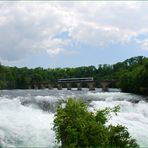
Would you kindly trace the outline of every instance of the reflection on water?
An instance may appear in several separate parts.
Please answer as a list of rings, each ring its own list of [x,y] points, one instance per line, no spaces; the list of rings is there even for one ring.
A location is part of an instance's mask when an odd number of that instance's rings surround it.
[[[145,100],[148,98],[141,96],[135,95],[127,93],[123,93],[116,89],[110,89],[110,92],[102,92],[101,89],[97,89],[94,91],[88,91],[88,89],[84,89],[81,91],[77,91],[77,89],[73,89],[72,91],[68,91],[65,89],[59,91],[56,89],[50,90],[44,89],[46,90],[4,90],[0,92],[0,146],[7,147],[21,147],[19,146],[28,147],[30,146],[35,147],[53,147],[55,144],[55,137],[54,133],[52,129],[53,125],[53,120],[56,106],[59,100],[64,100],[69,97],[80,98],[90,102],[90,110],[93,111],[100,108],[108,107],[112,107],[116,105],[120,105],[121,111],[118,116],[114,116],[108,123],[115,124],[122,124],[128,127],[128,129],[132,136],[137,139],[138,143],[143,147],[148,145],[148,104]]]

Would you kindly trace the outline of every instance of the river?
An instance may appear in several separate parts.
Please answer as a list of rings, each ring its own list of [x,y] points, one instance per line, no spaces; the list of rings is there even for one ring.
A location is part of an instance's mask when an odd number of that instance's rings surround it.
[[[101,92],[100,88],[93,91],[88,91],[86,88],[81,91],[77,91],[76,89],[69,91],[65,89],[59,91],[55,89],[51,90],[46,89],[44,90],[6,90],[0,91],[0,147],[47,147],[51,148],[55,146],[55,135],[53,129],[52,131],[55,109],[59,101],[64,100],[69,97],[81,98],[89,102],[90,106],[89,109],[93,111],[100,108],[109,107],[113,107],[116,105],[120,105],[120,112],[117,117],[115,115],[109,120],[108,124],[114,124],[112,125],[120,124],[125,125],[128,129],[132,137],[136,139],[140,146],[141,147],[148,147],[148,106],[147,97],[136,95],[128,93],[123,93],[116,89],[112,89],[108,92]]]

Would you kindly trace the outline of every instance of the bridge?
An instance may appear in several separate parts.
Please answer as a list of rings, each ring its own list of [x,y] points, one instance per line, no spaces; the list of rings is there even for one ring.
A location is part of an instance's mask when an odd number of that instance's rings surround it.
[[[75,83],[77,86],[77,90],[82,90],[82,83],[86,83],[88,86],[90,91],[91,90],[95,90],[94,83],[94,79],[91,77],[87,77],[89,78],[72,78],[62,79],[58,79],[57,84],[58,82],[58,88],[59,90],[62,89],[62,84],[66,84],[67,85],[67,89],[70,90],[71,90],[71,84]]]
[[[67,87],[67,90],[71,90],[73,85],[75,85],[77,88],[77,90],[82,90],[82,86],[84,85],[88,87],[90,91],[91,90],[95,90],[95,84],[98,83],[101,85],[102,89],[102,91],[108,91],[108,89],[109,85],[116,82],[116,80],[103,80],[97,81],[99,82],[94,81],[93,77],[87,77],[85,78],[72,78],[58,79],[55,85],[55,88],[56,86],[58,90],[62,90],[62,87],[65,86]],[[54,87],[52,83],[48,82],[44,83],[35,83],[31,86],[28,88],[41,89],[48,88],[50,89]]]

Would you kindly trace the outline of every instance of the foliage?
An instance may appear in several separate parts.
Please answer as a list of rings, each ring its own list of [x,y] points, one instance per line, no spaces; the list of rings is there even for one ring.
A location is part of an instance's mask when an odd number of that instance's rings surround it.
[[[131,148],[138,147],[137,142],[136,144],[136,140],[131,138],[128,131],[127,132],[127,128],[121,125],[114,126],[110,125],[108,128],[110,134],[109,138],[110,144],[113,148],[114,147],[129,148],[127,147]]]
[[[116,112],[120,109],[119,108],[118,106],[112,109],[110,108],[106,108],[103,110],[98,110],[95,114],[91,112],[88,112],[86,104],[80,100],[72,99],[70,97],[66,103],[67,104],[63,104],[58,107],[57,110],[54,121],[54,128],[58,142],[61,142],[62,147],[65,148],[99,148],[99,147],[104,148],[112,147],[121,148],[119,147],[126,148],[135,148],[139,147],[134,139],[131,138],[127,130],[124,126],[119,125],[115,126],[110,125],[106,127],[106,123],[111,112],[118,113]]]
[[[138,64],[133,67],[132,70],[122,73],[119,78],[119,85],[122,89],[122,90],[126,92],[130,92],[142,94],[148,95],[148,59],[146,58],[144,58],[143,61],[142,61]]]

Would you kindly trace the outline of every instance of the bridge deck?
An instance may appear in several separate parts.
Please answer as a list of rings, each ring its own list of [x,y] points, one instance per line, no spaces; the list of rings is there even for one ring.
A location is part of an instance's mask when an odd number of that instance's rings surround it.
[[[93,77],[90,77],[86,78],[70,78],[62,79],[58,79],[58,81],[56,82],[61,83],[72,83],[85,82],[94,82],[94,81]]]

